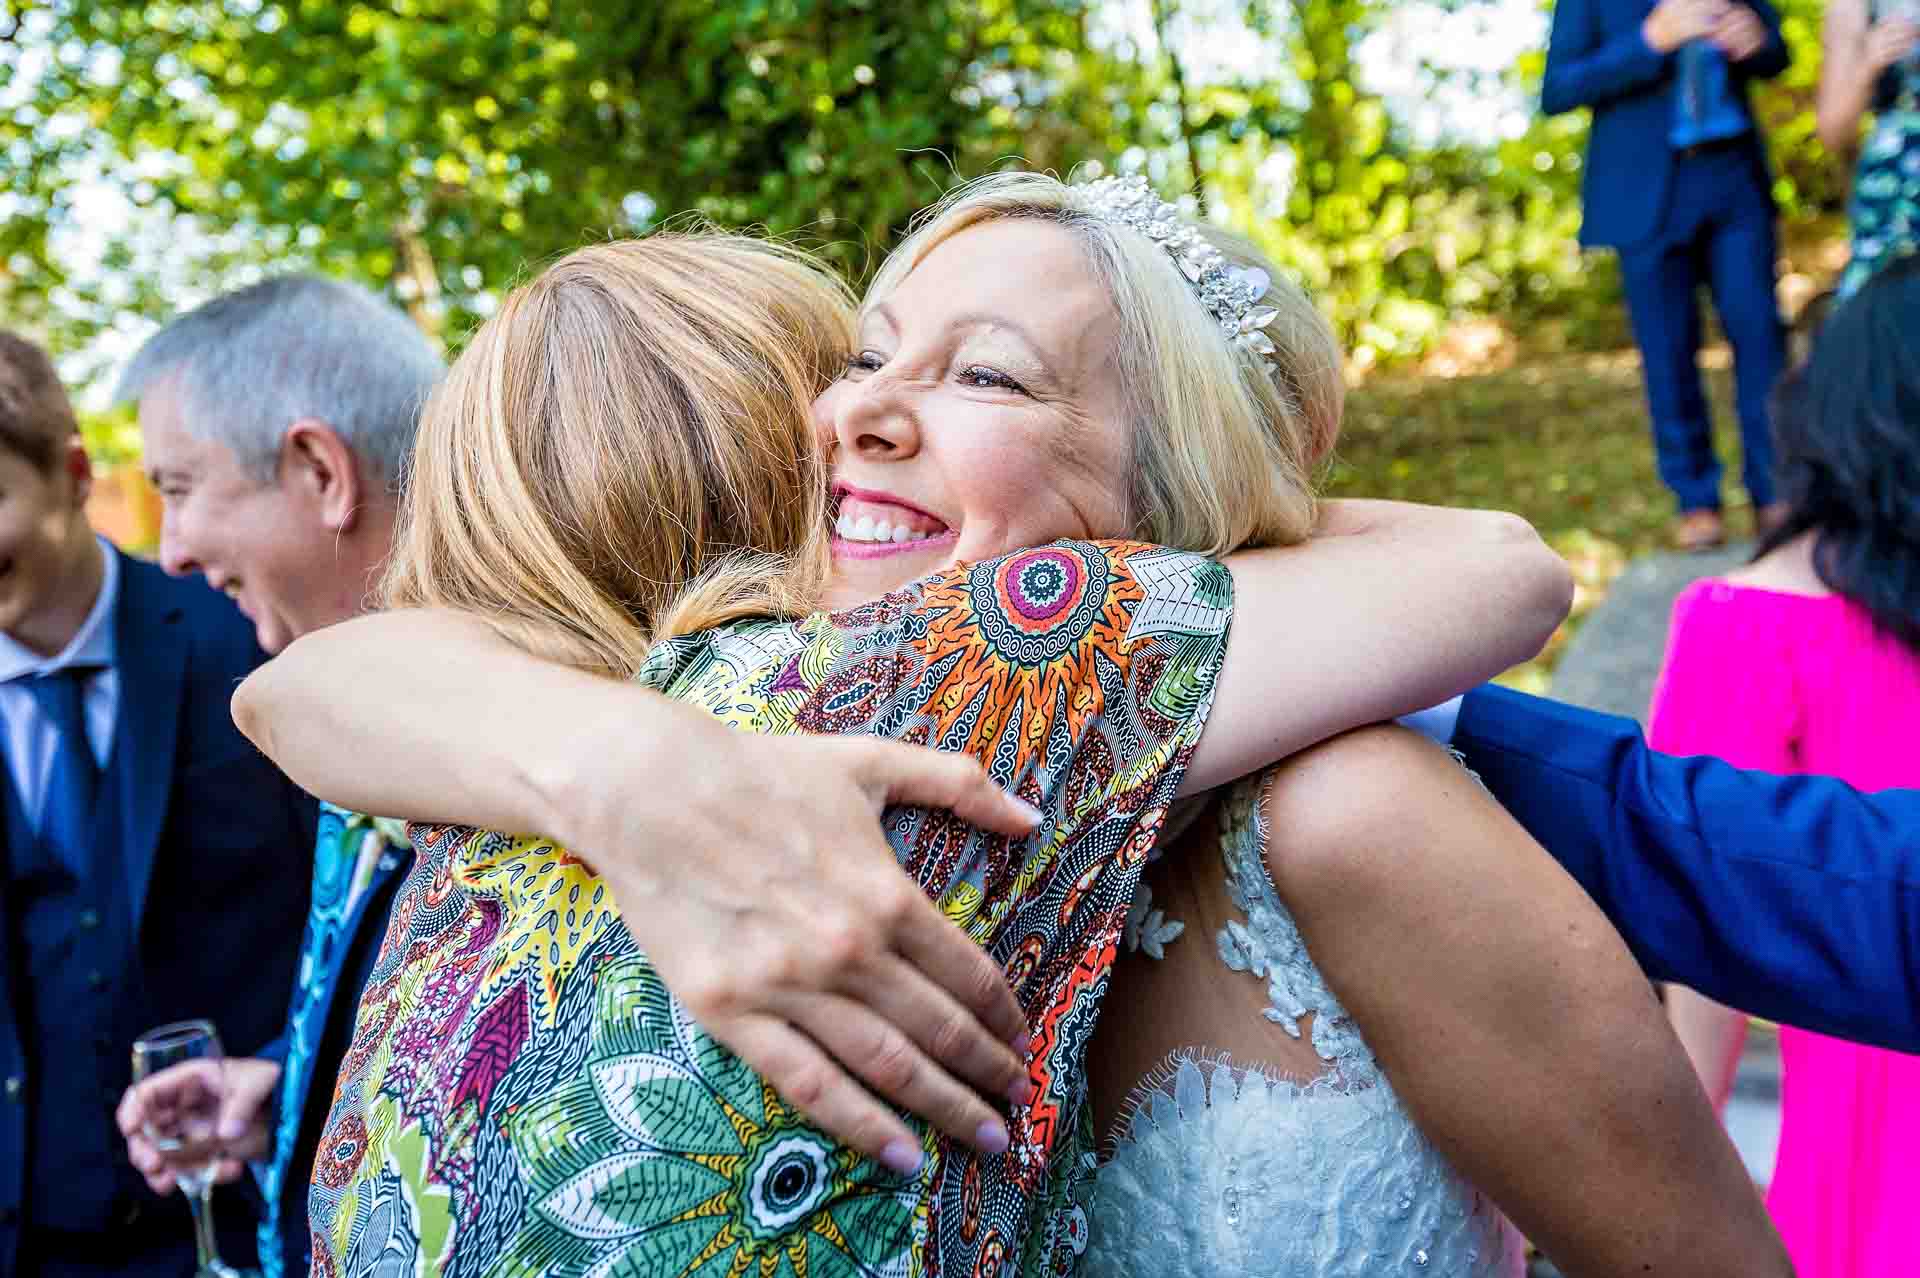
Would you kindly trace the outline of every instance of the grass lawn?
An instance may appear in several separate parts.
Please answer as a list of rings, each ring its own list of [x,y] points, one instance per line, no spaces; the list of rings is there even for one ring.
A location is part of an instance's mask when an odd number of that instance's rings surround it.
[[[1451,377],[1397,373],[1376,375],[1350,393],[1343,434],[1327,490],[1333,495],[1370,496],[1511,510],[1529,519],[1572,565],[1580,587],[1572,617],[1539,659],[1510,673],[1504,680],[1532,690],[1542,689],[1567,638],[1631,557],[1663,547],[1674,507],[1657,477],[1635,351],[1530,356],[1503,370]],[[1750,516],[1744,493],[1738,489],[1738,432],[1731,419],[1732,386],[1724,347],[1703,357],[1716,414],[1716,441],[1727,470],[1726,504],[1731,532],[1744,537]]]

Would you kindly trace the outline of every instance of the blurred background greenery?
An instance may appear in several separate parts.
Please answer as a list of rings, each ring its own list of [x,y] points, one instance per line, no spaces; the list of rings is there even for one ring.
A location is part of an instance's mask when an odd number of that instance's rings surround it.
[[[1546,26],[1541,0],[659,0],[617,6],[597,0],[0,0],[0,321],[48,341],[77,385],[93,384],[88,434],[108,470],[138,451],[124,419],[92,413],[113,366],[156,318],[273,269],[320,269],[381,288],[453,348],[518,276],[583,240],[644,230],[688,213],[810,242],[862,281],[916,210],[953,182],[1007,164],[1136,172],[1259,242],[1308,286],[1341,333],[1357,383],[1334,490],[1509,507],[1529,516],[1602,586],[1611,565],[1653,543],[1668,513],[1656,480],[1612,260],[1576,248],[1584,115],[1542,119],[1535,110]],[[1813,133],[1820,8],[1816,0],[1781,0],[1794,66],[1757,99],[1772,144],[1787,254],[1782,294],[1791,311],[1837,269],[1846,172]]]
[[[1575,344],[1613,345],[1621,335],[1612,272],[1575,251],[1583,118],[1533,116],[1545,24],[1529,0],[794,0],[402,0],[347,4],[300,0],[4,0],[0,23],[0,300],[11,323],[33,322],[69,350],[125,316],[170,311],[164,281],[214,282],[261,269],[305,265],[384,286],[428,328],[454,340],[526,266],[593,236],[643,229],[684,210],[815,242],[861,278],[911,215],[952,182],[1016,160],[1064,172],[1086,163],[1147,173],[1164,191],[1191,191],[1209,214],[1250,234],[1300,274],[1337,322],[1360,368],[1423,353],[1461,316],[1494,315],[1516,330],[1550,321]],[[1837,212],[1845,178],[1813,137],[1818,4],[1784,0],[1795,69],[1762,93],[1785,216],[1795,231]],[[88,218],[76,196],[99,182],[174,223],[162,271],[128,226],[94,226],[84,273],[62,252],[60,231]],[[1422,103],[1508,100],[1521,117],[1478,130],[1400,108],[1362,72],[1385,61]],[[1533,46],[1493,67],[1461,44],[1501,49],[1499,25],[1525,27]]]

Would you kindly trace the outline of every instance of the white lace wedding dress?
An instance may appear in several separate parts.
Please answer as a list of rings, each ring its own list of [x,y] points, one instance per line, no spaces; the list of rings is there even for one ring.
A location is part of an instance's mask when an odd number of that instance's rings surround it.
[[[1215,939],[1225,967],[1268,983],[1267,1019],[1300,1038],[1302,1019],[1312,1014],[1311,1041],[1327,1072],[1303,1087],[1195,1050],[1135,1090],[1088,1204],[1090,1237],[1080,1272],[1093,1278],[1375,1278],[1402,1274],[1457,1278],[1511,1278],[1524,1272],[1524,1248],[1500,1212],[1454,1171],[1416,1128],[1359,1033],[1323,980],[1265,870],[1258,779],[1237,785],[1222,809],[1222,843],[1231,895],[1246,921],[1230,923]],[[1127,925],[1127,945],[1155,956],[1183,929],[1160,915],[1144,887]]]

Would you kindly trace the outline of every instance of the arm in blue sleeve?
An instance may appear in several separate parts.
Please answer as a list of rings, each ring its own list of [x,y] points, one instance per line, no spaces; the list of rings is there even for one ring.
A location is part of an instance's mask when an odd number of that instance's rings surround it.
[[[1591,0],[1559,0],[1555,7],[1542,88],[1542,108],[1549,116],[1584,107],[1595,107],[1642,90],[1659,82],[1668,72],[1669,56],[1655,51],[1646,42],[1638,25],[1603,42],[1590,11]]]
[[[1708,758],[1680,759],[1650,751],[1634,722],[1491,687],[1468,694],[1453,742],[1506,808],[1584,887],[1613,921],[1651,977],[1684,983],[1721,1002],[1777,1021],[1902,1051],[1920,1052],[1920,790],[1864,795],[1833,779],[1748,773]]]

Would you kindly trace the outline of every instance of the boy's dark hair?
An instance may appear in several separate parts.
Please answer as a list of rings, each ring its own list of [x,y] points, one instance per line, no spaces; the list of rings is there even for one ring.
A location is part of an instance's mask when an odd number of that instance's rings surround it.
[[[1820,329],[1809,358],[1785,376],[1775,392],[1773,408],[1777,477],[1789,514],[1784,524],[1761,542],[1755,555],[1764,554],[1807,532],[1815,533],[1814,568],[1827,587],[1864,607],[1882,630],[1920,651],[1920,255],[1887,266],[1851,298],[1837,306]]]
[[[40,347],[11,332],[0,329],[0,446],[24,459],[42,472],[51,470],[63,446],[78,428],[72,405],[48,356]]]

